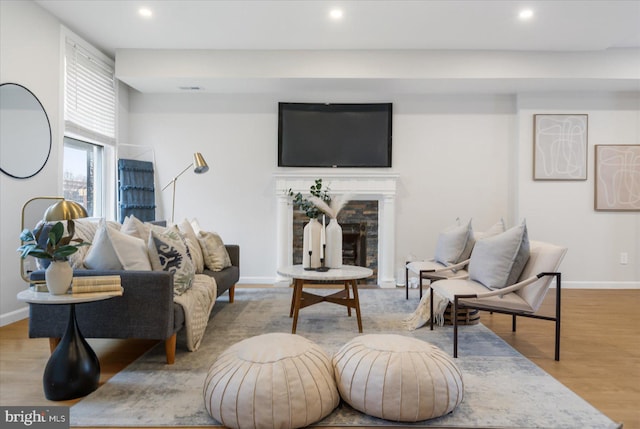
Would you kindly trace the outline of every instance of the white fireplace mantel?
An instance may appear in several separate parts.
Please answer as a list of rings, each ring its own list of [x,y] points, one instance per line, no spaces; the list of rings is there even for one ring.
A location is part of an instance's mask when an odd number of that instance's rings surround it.
[[[380,287],[395,287],[394,269],[395,259],[395,221],[396,183],[399,175],[391,173],[364,173],[360,172],[328,173],[296,172],[298,173],[280,173],[274,174],[275,182],[275,196],[277,200],[277,268],[293,264],[293,208],[287,193],[290,188],[294,193],[309,194],[309,188],[318,178],[322,178],[324,186],[330,188],[330,195],[349,195],[352,200],[378,200],[378,277],[377,282]],[[278,283],[284,283],[288,284],[289,280],[278,276]]]

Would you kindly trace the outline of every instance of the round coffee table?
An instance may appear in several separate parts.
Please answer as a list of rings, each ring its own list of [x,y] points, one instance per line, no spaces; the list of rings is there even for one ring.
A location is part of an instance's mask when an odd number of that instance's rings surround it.
[[[326,271],[307,270],[301,265],[294,265],[278,269],[279,274],[293,279],[294,287],[290,312],[290,317],[293,317],[292,333],[296,333],[297,322],[300,309],[322,302],[329,302],[347,307],[348,316],[351,316],[351,308],[355,309],[359,331],[363,333],[357,286],[357,280],[367,278],[373,275],[373,271],[369,268],[357,266],[344,265],[340,268],[330,269]],[[344,281],[344,289],[336,293],[325,296],[316,295],[303,291],[305,281],[313,282],[322,281]],[[349,286],[352,290],[353,296],[349,293]]]
[[[57,401],[73,399],[85,396],[97,389],[100,376],[100,365],[96,354],[84,338],[78,328],[75,313],[75,305],[95,301],[103,300],[122,295],[122,292],[108,292],[73,294],[53,295],[47,292],[38,292],[29,289],[19,292],[17,296],[18,300],[33,304],[67,304],[71,307],[67,326],[64,336],[51,355],[46,365],[43,377],[43,386],[46,399]]]

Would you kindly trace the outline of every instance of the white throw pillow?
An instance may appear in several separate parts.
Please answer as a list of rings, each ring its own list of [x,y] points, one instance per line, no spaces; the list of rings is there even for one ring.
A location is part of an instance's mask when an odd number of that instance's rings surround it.
[[[101,221],[94,237],[94,240],[84,260],[85,267],[92,270],[122,270],[123,268],[122,264],[119,259],[112,244],[108,233],[108,229],[105,222]]]
[[[179,231],[176,227],[170,227],[161,232],[151,228],[148,244],[149,257],[153,270],[160,271],[174,272],[174,294],[180,295],[189,289],[192,285],[195,274],[195,266],[191,257],[186,243]]]
[[[146,243],[149,237],[149,233],[151,229],[155,229],[159,231],[164,230],[164,227],[157,226],[149,223],[143,222],[137,218],[133,215],[131,215],[126,217],[120,229],[120,231],[128,235],[136,237],[142,239]]]
[[[472,252],[468,270],[470,278],[492,289],[499,289],[516,283],[529,257],[529,243],[527,230],[525,222],[495,236],[484,238],[477,241]]]
[[[124,220],[120,229],[121,232],[126,234],[132,236],[139,238],[145,241],[147,237],[141,235],[141,228],[142,222],[140,221],[132,215],[126,216]]]
[[[195,234],[198,235],[202,230],[197,219],[198,218],[193,218],[190,222],[190,223]]]
[[[449,227],[439,234],[434,257],[434,260],[444,265],[451,265],[463,261],[468,258],[474,243],[472,225],[470,221],[465,225]]]
[[[89,269],[102,270],[131,270],[150,271],[151,267],[145,242],[139,238],[125,234],[109,225],[102,220],[96,233],[94,242],[84,261],[84,265]]]
[[[200,231],[198,234],[198,239],[203,252],[205,265],[212,271],[220,271],[232,265],[229,255],[220,236],[216,233],[212,232]]]
[[[482,232],[474,232],[475,241],[482,238],[486,238],[492,236],[497,235],[506,231],[506,227],[505,226],[504,221],[501,217],[501,219],[489,228],[489,229]]]

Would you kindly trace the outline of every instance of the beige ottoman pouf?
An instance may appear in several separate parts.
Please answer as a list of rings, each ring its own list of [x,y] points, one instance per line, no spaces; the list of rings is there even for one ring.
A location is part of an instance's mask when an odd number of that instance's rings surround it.
[[[203,390],[206,409],[213,418],[229,428],[297,428],[307,426],[324,418],[336,408],[339,402],[339,395],[334,381],[330,358],[319,346],[302,336],[282,333],[273,333],[248,338],[233,345],[223,352],[210,367],[205,381]]]
[[[415,422],[441,416],[451,412],[459,405],[463,397],[463,382],[461,372],[449,357],[441,349],[426,342],[414,338],[398,335],[381,334],[359,336],[344,345],[334,356],[332,361],[338,389],[343,400],[356,409],[366,414],[388,420],[406,422]]]

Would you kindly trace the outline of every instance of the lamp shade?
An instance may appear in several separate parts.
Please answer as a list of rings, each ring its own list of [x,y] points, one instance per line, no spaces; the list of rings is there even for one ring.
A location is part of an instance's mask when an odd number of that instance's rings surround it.
[[[45,221],[55,221],[82,218],[88,217],[88,213],[84,207],[76,202],[64,199],[52,205],[45,211],[44,218]]]
[[[209,169],[209,168],[201,153],[197,152],[195,153],[194,154],[194,172],[197,174],[206,173]]]

